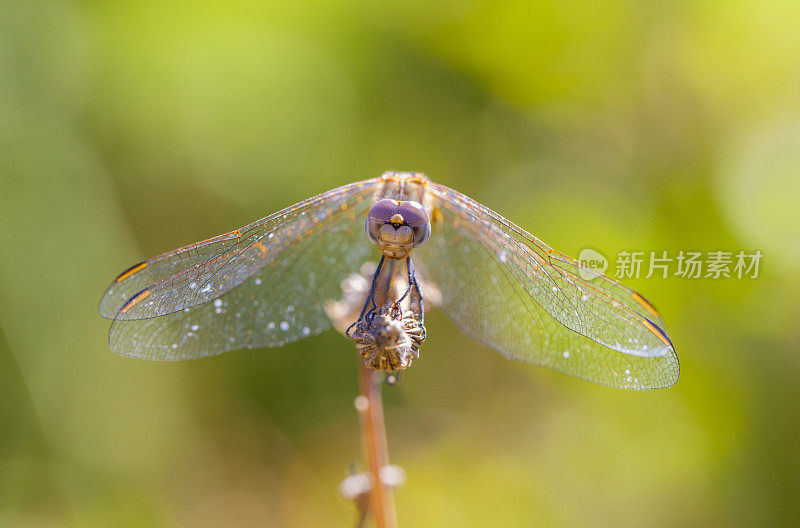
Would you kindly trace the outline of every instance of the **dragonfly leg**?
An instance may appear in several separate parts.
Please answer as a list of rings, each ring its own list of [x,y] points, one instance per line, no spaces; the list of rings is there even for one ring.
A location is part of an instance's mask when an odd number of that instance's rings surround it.
[[[350,337],[351,329],[360,321],[361,321],[368,312],[368,306],[372,303],[372,307],[369,312],[373,312],[377,307],[375,300],[375,290],[378,278],[386,256],[382,256],[374,273],[369,294],[368,294],[361,312],[357,320],[349,326],[345,332],[346,337]]]
[[[426,329],[424,323],[424,299],[421,292],[418,282],[409,258],[408,262],[410,270],[410,284],[413,284],[413,287],[416,292],[418,300],[417,304],[419,308],[419,322],[422,329],[423,334],[422,338],[425,339],[427,335]]]

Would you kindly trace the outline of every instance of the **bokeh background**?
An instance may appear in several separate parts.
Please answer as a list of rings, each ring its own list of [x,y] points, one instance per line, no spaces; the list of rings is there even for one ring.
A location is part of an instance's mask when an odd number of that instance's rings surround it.
[[[800,279],[800,2],[781,0],[597,1],[365,1],[279,2],[6,0],[0,3],[0,526],[135,527],[353,526],[354,508],[338,497],[337,486],[361,451],[353,399],[358,388],[353,347],[333,331],[282,348],[245,351],[178,365],[117,358],[106,345],[107,323],[95,311],[101,292],[120,271],[148,256],[234,228],[316,193],[390,169],[418,170],[487,204],[569,255],[589,246],[611,257],[619,251],[763,251],[758,279],[644,279],[627,281],[660,307],[682,362],[682,379],[670,390],[633,392],[609,389],[507,360],[463,337],[441,313],[431,313],[423,357],[385,397],[391,459],[405,468],[409,481],[395,494],[400,526],[775,526],[796,524],[800,516]]]

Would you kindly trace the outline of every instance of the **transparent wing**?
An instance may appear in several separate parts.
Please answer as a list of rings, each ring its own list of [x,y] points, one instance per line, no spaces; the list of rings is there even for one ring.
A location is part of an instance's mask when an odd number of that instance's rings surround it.
[[[134,320],[117,319],[112,324],[109,339],[111,348],[121,355],[154,360],[181,360],[213,355],[237,349],[279,345],[321,332],[332,325],[324,309],[325,301],[339,299],[342,295],[341,283],[350,273],[357,273],[361,265],[377,252],[363,234],[363,219],[372,202],[373,189],[365,186],[361,201],[350,196],[325,206],[333,212],[320,222],[301,222],[295,218],[293,230],[283,230],[282,236],[288,237],[290,231],[294,234],[290,242],[268,247],[269,259],[261,258],[257,269],[242,283],[209,302],[193,305],[172,313],[153,318]]]
[[[135,265],[118,276],[108,288],[100,302],[99,311],[104,317],[119,320],[133,320],[162,316],[213,300],[248,280],[299,239],[336,229],[343,223],[353,218],[353,211],[371,198],[380,179],[375,179],[349,184],[310,198],[234,231],[174,250]]]
[[[427,245],[415,251],[415,260],[425,277],[441,289],[443,310],[466,334],[512,358],[547,367],[584,379],[610,386],[637,389],[668,387],[675,383],[679,373],[678,359],[658,313],[643,297],[604,275],[587,282],[579,277],[577,262],[554,250],[506,219],[457,191],[429,182],[428,188],[433,202],[432,234]]]

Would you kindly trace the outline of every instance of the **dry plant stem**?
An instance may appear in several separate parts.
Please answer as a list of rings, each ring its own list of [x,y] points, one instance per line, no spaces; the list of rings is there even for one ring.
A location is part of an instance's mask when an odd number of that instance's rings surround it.
[[[388,464],[388,455],[381,394],[381,376],[370,368],[366,367],[359,361],[360,394],[365,398],[366,405],[362,406],[359,410],[361,421],[362,439],[373,484],[369,496],[369,505],[377,528],[397,528],[397,523],[391,490],[380,480],[380,470]]]

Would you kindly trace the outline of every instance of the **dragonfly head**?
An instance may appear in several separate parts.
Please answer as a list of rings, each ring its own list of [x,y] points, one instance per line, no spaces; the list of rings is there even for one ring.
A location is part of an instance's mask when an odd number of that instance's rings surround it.
[[[371,207],[366,219],[365,228],[367,236],[372,243],[376,244],[387,258],[394,259],[402,259],[409,255],[414,248],[422,246],[430,236],[430,222],[427,213],[421,204],[413,201],[399,201],[391,199],[383,199],[378,201]]]

